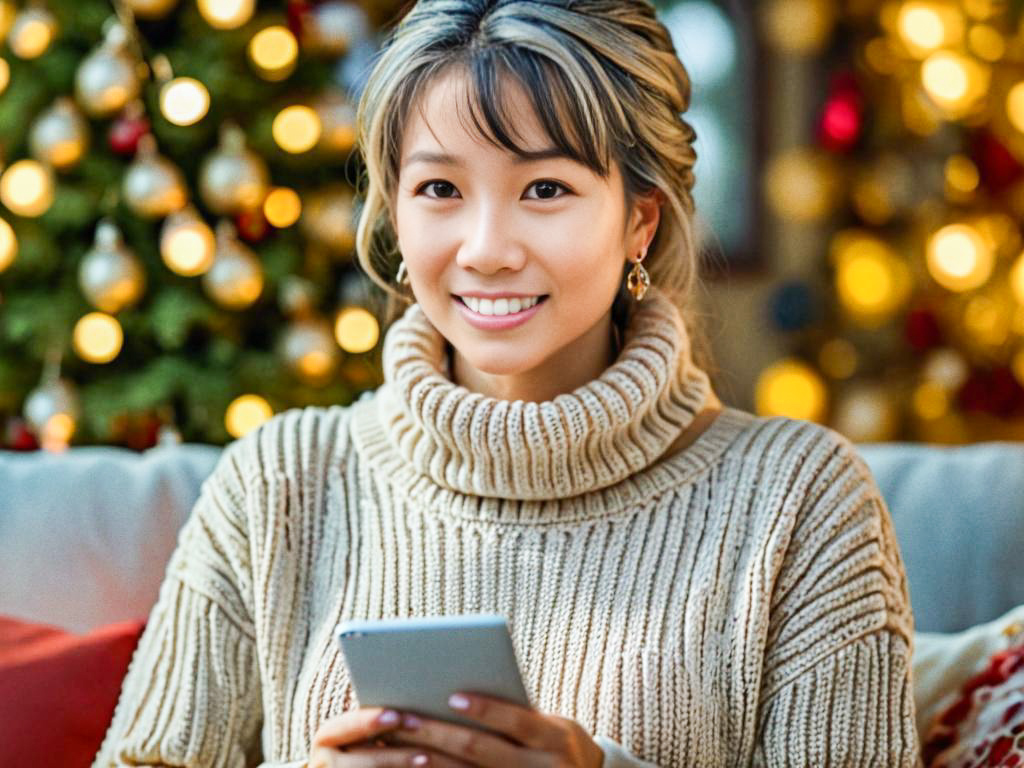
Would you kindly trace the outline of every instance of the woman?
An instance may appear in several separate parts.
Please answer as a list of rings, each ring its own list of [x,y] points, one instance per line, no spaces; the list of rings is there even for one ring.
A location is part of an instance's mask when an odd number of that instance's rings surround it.
[[[697,256],[692,233],[693,132],[680,116],[689,103],[689,82],[664,29],[647,0],[423,0],[410,10],[379,57],[360,102],[360,140],[368,172],[357,246],[363,268],[388,291],[412,302],[384,338],[385,385],[350,407],[294,409],[228,447],[184,527],[96,764],[380,766],[911,766],[918,762],[910,672],[912,621],[902,563],[883,498],[852,444],[827,428],[799,420],[760,418],[720,404],[701,365],[695,306]],[[474,695],[451,701],[500,735],[358,706],[331,631],[342,618],[497,612],[507,616],[535,712]]]

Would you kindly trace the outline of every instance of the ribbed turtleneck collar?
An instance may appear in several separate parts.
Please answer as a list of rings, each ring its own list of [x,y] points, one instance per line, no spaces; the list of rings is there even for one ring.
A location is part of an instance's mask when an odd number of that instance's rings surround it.
[[[377,392],[376,405],[389,444],[419,473],[445,489],[470,495],[525,500],[563,499],[610,486],[653,464],[704,407],[710,391],[709,377],[692,361],[690,339],[677,307],[654,287],[632,314],[618,359],[599,376],[573,391],[544,402],[508,401],[472,392],[448,379],[444,350],[446,342],[415,303],[388,329],[383,347],[384,383]]]

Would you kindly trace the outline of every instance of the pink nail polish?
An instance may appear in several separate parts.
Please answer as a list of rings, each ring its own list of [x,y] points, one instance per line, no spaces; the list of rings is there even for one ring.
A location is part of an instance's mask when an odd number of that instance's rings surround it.
[[[429,763],[429,757],[424,754],[416,754],[412,759],[412,765],[417,766],[427,766]]]
[[[391,710],[386,710],[379,715],[376,721],[378,725],[385,726],[392,726],[398,724],[401,718],[398,712]]]
[[[453,709],[464,711],[469,709],[470,703],[469,698],[457,693],[450,696],[448,702]]]
[[[415,715],[407,714],[402,717],[402,727],[407,730],[417,730],[422,724],[421,719]]]

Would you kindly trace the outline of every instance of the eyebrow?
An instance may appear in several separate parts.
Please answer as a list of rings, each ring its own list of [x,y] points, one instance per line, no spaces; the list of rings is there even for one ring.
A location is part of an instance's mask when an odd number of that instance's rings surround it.
[[[402,167],[403,168],[417,162],[435,163],[447,165],[464,166],[463,161],[459,157],[449,154],[423,151],[419,151],[411,154],[406,160]],[[520,154],[514,154],[513,163],[517,165],[523,165],[553,158],[573,159],[564,151],[556,147],[551,147],[540,150],[532,151],[526,151]]]

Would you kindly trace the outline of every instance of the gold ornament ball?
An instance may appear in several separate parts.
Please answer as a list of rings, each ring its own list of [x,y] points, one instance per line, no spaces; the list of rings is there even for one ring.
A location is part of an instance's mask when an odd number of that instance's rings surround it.
[[[135,15],[141,18],[150,20],[163,18],[171,12],[177,4],[178,0],[127,0],[127,4],[131,9]]]
[[[340,94],[329,94],[314,102],[313,107],[319,117],[322,128],[319,143],[322,148],[328,151],[336,153],[345,153],[350,151],[356,143],[356,115],[355,108],[350,101]]]
[[[88,147],[90,134],[88,123],[70,98],[62,97],[36,119],[29,132],[29,147],[33,156],[59,170],[67,170],[78,164]]]
[[[29,393],[24,405],[23,414],[30,427],[40,436],[48,429],[52,430],[59,426],[69,439],[80,414],[80,404],[76,388],[71,382],[64,379],[57,379],[41,385]],[[65,428],[70,424],[70,434]]]
[[[13,53],[20,58],[26,60],[35,59],[47,51],[56,35],[58,30],[56,17],[49,11],[42,7],[30,7],[21,11],[14,19],[7,36],[8,45]]]
[[[213,299],[226,308],[237,310],[245,309],[255,302],[261,295],[264,283],[262,267],[254,253],[233,237],[218,233],[217,251],[213,265],[202,277],[203,288]]]
[[[310,319],[293,322],[285,331],[280,342],[281,356],[297,376],[308,383],[315,385],[325,384],[335,372],[340,361],[340,352],[329,324],[321,319]]]
[[[139,149],[134,160],[125,173],[122,185],[122,192],[125,202],[138,214],[146,218],[160,218],[183,208],[187,203],[187,191],[182,173],[171,161],[157,153],[153,136],[148,134],[140,140]]]
[[[93,247],[81,261],[78,275],[79,285],[83,294],[93,306],[107,313],[114,314],[136,303],[144,294],[146,283],[145,272],[134,253],[124,245],[120,233],[112,223],[104,221],[98,225]]]
[[[307,236],[324,245],[337,253],[346,253],[353,247],[355,227],[353,194],[349,188],[341,185],[330,185],[311,194],[303,208],[300,220],[300,227]]]
[[[75,90],[76,100],[91,117],[98,118],[111,117],[139,95],[141,87],[136,61],[119,48],[103,45],[88,55],[77,68],[75,79]]]
[[[246,148],[244,134],[238,127],[231,126],[224,129],[220,144],[216,150],[204,159],[199,169],[199,192],[206,206],[215,213],[223,215],[237,213],[261,206],[266,197],[270,183],[269,171],[265,162],[260,156]]]

